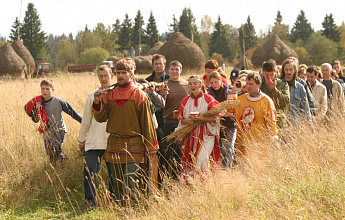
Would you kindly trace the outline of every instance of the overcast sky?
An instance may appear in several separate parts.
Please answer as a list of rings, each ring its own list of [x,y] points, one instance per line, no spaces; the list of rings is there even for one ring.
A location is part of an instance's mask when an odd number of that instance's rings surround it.
[[[288,24],[291,29],[300,11],[304,10],[307,18],[315,30],[321,30],[323,21],[326,14],[332,13],[337,25],[341,25],[345,18],[345,0],[338,0],[329,2],[317,0],[312,1],[300,0],[267,0],[263,1],[257,0],[214,0],[216,1],[196,0],[134,0],[128,1],[104,0],[98,1],[83,0],[0,0],[1,9],[0,18],[0,36],[8,38],[12,26],[16,17],[20,17],[22,23],[28,3],[32,2],[36,8],[41,19],[43,31],[49,34],[59,35],[73,33],[74,37],[78,31],[84,30],[86,23],[91,30],[100,22],[106,25],[113,25],[118,17],[122,23],[126,12],[133,21],[138,10],[142,12],[146,28],[146,23],[149,17],[150,11],[152,11],[157,23],[159,33],[167,32],[174,13],[178,20],[184,7],[190,7],[196,19],[196,23],[199,28],[202,18],[206,15],[210,16],[213,22],[217,21],[219,15],[224,25],[226,23],[238,28],[245,22],[249,14],[258,35],[262,29],[265,33],[269,25],[273,25],[278,10],[280,10],[283,18],[283,23]]]

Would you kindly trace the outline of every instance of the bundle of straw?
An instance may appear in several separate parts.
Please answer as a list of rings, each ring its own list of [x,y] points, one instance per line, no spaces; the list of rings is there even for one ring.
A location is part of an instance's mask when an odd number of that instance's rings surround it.
[[[200,124],[202,123],[200,122],[195,122],[192,124],[187,124],[183,126],[179,129],[175,131],[169,135],[165,137],[165,140],[169,142],[171,141],[174,143],[183,139],[183,137],[187,135],[188,133],[192,132],[192,130]],[[209,117],[214,116],[219,114],[224,110],[235,107],[239,105],[239,101],[237,100],[228,100],[218,104],[215,108],[210,109],[210,110],[201,116],[205,117]]]

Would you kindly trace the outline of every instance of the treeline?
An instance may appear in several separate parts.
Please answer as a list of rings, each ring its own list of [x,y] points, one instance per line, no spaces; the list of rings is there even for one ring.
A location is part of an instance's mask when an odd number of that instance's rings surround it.
[[[190,8],[184,8],[179,18],[173,15],[172,22],[169,26],[169,31],[160,34],[157,28],[156,21],[152,11],[146,23],[139,9],[133,21],[126,13],[124,20],[116,19],[114,24],[106,26],[102,23],[98,23],[92,30],[86,25],[84,30],[79,31],[75,37],[71,34],[54,36],[51,34],[47,35],[41,28],[41,21],[33,3],[29,3],[22,24],[16,18],[11,30],[9,41],[19,38],[30,51],[36,62],[50,62],[54,70],[65,70],[69,64],[99,64],[109,56],[122,56],[124,51],[128,51],[133,46],[138,56],[140,47],[141,55],[145,55],[150,48],[154,46],[157,41],[167,41],[172,34],[179,31],[199,45],[207,59],[214,58],[222,62],[233,63],[239,60],[239,29],[242,28],[244,32],[246,55],[249,59],[256,48],[273,34],[277,34],[283,41],[297,52],[302,63],[319,65],[324,62],[330,62],[335,59],[345,60],[345,26],[344,21],[340,27],[336,25],[332,14],[326,15],[322,24],[323,29],[315,32],[302,9],[292,28],[283,22],[283,18],[279,10],[275,19],[274,25],[269,28],[268,32],[257,34],[249,16],[244,24],[239,27],[234,27],[228,24],[223,24],[220,15],[215,23],[206,14],[201,21],[201,25],[197,26],[194,16]],[[5,38],[0,36],[0,45],[6,42]]]

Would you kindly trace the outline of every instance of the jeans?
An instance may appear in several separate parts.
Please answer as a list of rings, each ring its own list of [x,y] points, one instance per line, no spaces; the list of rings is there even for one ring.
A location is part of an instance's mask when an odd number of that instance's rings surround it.
[[[180,143],[176,143],[174,144],[163,141],[162,146],[159,150],[160,153],[159,158],[159,182],[161,182],[163,173],[164,174],[169,174],[172,178],[177,179],[179,175],[179,171],[178,167],[180,160]],[[172,133],[178,125],[177,123],[165,123],[164,126],[164,132],[165,136],[166,136]]]
[[[95,200],[96,195],[97,179],[95,174],[99,171],[101,163],[101,159],[105,151],[106,150],[89,150],[85,152],[84,177],[84,187],[85,199],[88,200]]]
[[[49,157],[51,163],[54,164],[55,164],[56,161],[60,160],[67,159],[67,155],[62,151],[61,146],[66,136],[66,132],[63,130],[58,130],[60,131],[56,131],[53,133],[47,133],[49,132],[44,133],[44,143],[46,152]]]
[[[118,164],[114,163],[106,162],[109,178],[109,189],[112,194],[114,200],[117,201],[125,203],[127,201],[137,202],[139,198],[139,182],[140,182],[139,178],[140,174],[139,175],[140,169],[139,164],[135,163]]]
[[[221,138],[220,145],[221,149],[222,161],[222,166],[223,166],[230,169],[232,166],[234,162],[235,150],[235,146],[234,148],[236,137],[236,131],[237,133],[236,127],[225,128],[226,134],[226,138]]]

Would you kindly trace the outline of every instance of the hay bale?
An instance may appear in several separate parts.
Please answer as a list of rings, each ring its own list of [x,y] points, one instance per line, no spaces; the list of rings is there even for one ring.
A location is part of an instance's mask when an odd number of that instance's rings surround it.
[[[16,40],[12,43],[12,47],[16,53],[20,56],[25,63],[27,67],[27,77],[31,77],[35,70],[35,63],[34,59],[29,51],[20,40]]]
[[[158,42],[148,51],[147,55],[152,55],[157,54],[159,49],[163,46],[164,43],[160,41]]]
[[[186,38],[181,32],[175,32],[169,39],[158,51],[157,53],[165,56],[167,60],[167,66],[171,61],[176,60],[180,61],[183,66],[183,74],[191,74],[195,73],[198,74],[203,73],[204,69],[205,62],[206,62],[204,54],[197,44],[193,43],[190,39]]]
[[[149,55],[145,56],[136,56],[134,60],[136,65],[136,69],[135,73],[138,74],[145,74],[152,73],[153,70],[152,65],[152,55]]]
[[[243,69],[248,70],[252,70],[254,66],[253,65],[251,61],[246,57],[245,58],[245,68]],[[241,63],[240,61],[234,65],[234,68],[239,69],[241,69]]]
[[[257,48],[254,52],[252,56],[251,61],[254,66],[259,67],[261,66],[263,62],[269,59],[273,59],[278,63],[276,64],[281,64],[285,59],[291,56],[297,57],[298,59],[298,54],[281,40],[280,39],[278,35],[274,34],[262,45]]]
[[[121,59],[115,56],[111,56],[109,57],[108,57],[107,61],[113,61],[113,65],[115,65],[117,61],[118,61]]]
[[[22,74],[23,68],[26,72],[26,65],[22,58],[16,53],[9,43],[7,43],[0,47],[0,76],[4,75],[8,75],[11,77],[22,77],[26,75]]]

